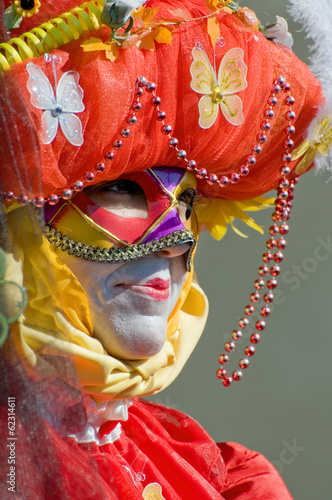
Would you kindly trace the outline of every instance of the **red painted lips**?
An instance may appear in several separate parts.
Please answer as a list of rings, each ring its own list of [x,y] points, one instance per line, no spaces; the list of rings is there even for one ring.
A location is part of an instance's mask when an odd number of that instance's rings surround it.
[[[151,280],[150,280],[143,285],[146,290],[146,293],[151,297],[158,301],[163,301],[168,299],[169,298],[170,290],[169,291],[170,284],[170,280],[164,280],[160,278],[155,278]]]
[[[144,283],[140,283],[127,285],[123,285],[129,287],[133,290],[141,293],[146,294],[152,298],[157,301],[164,301],[168,300],[170,293],[170,279],[165,280],[161,278],[154,278]]]

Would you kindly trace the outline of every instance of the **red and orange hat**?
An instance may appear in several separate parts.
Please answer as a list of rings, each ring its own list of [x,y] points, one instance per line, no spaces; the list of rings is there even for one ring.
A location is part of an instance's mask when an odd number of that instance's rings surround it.
[[[288,47],[268,40],[258,28],[256,16],[232,2],[172,1],[150,0],[134,11],[130,6],[133,2],[107,2],[96,0],[80,4],[75,0],[42,0],[25,9],[23,0],[15,0],[14,7],[24,15],[21,24],[11,31],[10,39],[0,45],[0,62],[3,68],[2,87],[6,89],[3,117],[6,121],[6,132],[11,131],[10,147],[1,140],[0,155],[5,166],[1,170],[1,191],[6,202],[17,201],[23,205],[33,199],[38,207],[46,201],[54,203],[61,197],[68,198],[86,185],[114,179],[125,173],[141,171],[154,166],[178,166],[193,171],[199,180],[198,191],[209,197],[232,199],[249,199],[277,187],[283,176],[293,177],[298,161],[291,161],[291,150],[302,143],[307,129],[323,99],[320,84]],[[128,4],[125,14],[117,4]]]

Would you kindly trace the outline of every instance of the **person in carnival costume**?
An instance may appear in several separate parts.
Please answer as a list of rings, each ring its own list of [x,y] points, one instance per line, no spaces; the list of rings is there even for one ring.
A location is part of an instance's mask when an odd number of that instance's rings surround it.
[[[226,387],[241,380],[265,328],[283,256],[296,178],[312,165],[315,157],[327,158],[332,131],[322,85],[288,47],[279,43],[275,28],[263,29],[253,12],[229,1],[137,1],[115,2],[95,0],[81,4],[74,0],[16,1],[2,6],[3,20],[0,50],[2,110],[1,177],[2,204],[1,299],[2,380],[1,433],[8,437],[9,447],[1,449],[1,498],[44,499],[287,499],[291,497],[276,470],[264,457],[232,442],[216,445],[199,424],[183,413],[136,398],[160,392],[176,378],[201,335],[207,316],[207,300],[193,273],[193,259],[200,230],[206,228],[219,240],[236,216],[255,229],[260,229],[246,212],[275,204],[269,238],[250,303],[219,357],[218,377]],[[237,367],[228,370],[229,359],[256,308],[261,314]],[[261,196],[273,188],[278,190],[275,202]]]

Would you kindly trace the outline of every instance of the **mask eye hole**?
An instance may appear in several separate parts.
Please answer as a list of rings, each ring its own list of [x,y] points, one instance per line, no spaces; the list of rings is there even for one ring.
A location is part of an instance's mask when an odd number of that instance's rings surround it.
[[[119,179],[114,181],[103,183],[88,187],[84,191],[87,196],[97,205],[109,211],[125,217],[135,217],[147,219],[148,217],[148,203],[144,191],[139,184],[131,180],[123,179]]]
[[[195,200],[197,196],[196,194],[196,190],[194,188],[188,187],[178,196],[178,202],[180,217],[183,221],[183,219],[188,220],[190,217],[192,213],[194,205]]]

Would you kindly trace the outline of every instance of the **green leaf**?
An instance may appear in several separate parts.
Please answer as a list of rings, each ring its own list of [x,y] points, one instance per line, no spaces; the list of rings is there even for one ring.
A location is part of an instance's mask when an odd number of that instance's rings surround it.
[[[9,331],[9,327],[8,323],[4,317],[0,314],[0,347],[3,345],[8,335]]]
[[[0,247],[0,280],[3,277],[6,269],[6,257],[4,252]]]
[[[21,14],[17,13],[16,10],[16,6],[13,4],[5,10],[4,15],[4,22],[8,35],[11,31],[11,30],[15,29],[19,27],[21,23],[23,18],[22,18]]]
[[[231,3],[227,4],[227,8],[228,7],[232,9],[237,13],[239,10],[239,4],[237,2],[233,1]]]

